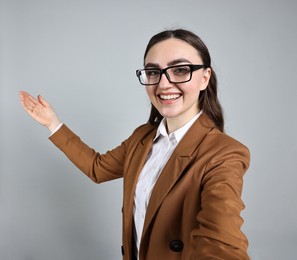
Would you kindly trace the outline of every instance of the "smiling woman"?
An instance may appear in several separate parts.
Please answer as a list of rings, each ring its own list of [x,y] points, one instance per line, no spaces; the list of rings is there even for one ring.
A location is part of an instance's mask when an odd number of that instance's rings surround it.
[[[199,97],[200,91],[204,91],[208,84],[211,74],[211,69],[204,64],[196,49],[184,41],[174,38],[170,38],[154,44],[148,51],[145,58],[145,67],[150,71],[152,67],[166,68],[160,70],[159,79],[156,83],[147,85],[146,90],[152,104],[162,116],[166,118],[167,128],[169,133],[174,131],[182,126],[196,115],[199,111],[198,99]],[[167,77],[162,77],[163,72]]]
[[[182,65],[187,64],[191,66],[191,70],[186,81],[191,81],[192,77],[193,71],[203,69],[207,85],[201,90],[205,90],[198,95],[198,103],[197,103],[199,110],[203,110],[222,132],[224,131],[224,121],[222,113],[222,109],[217,97],[217,81],[215,72],[211,66],[211,58],[207,47],[199,37],[190,31],[178,30],[171,31],[169,30],[158,34],[151,38],[146,49],[144,56],[145,68],[159,68],[160,64],[154,62],[148,59],[154,59],[154,48],[160,44],[163,52],[164,50],[164,55],[158,56],[164,58],[164,62],[166,62],[165,55],[169,58],[171,56],[171,60],[167,60],[168,64],[164,66]],[[153,103],[149,122],[153,124],[158,123],[162,120],[163,116]],[[164,72],[169,82],[171,81],[169,75]],[[193,65],[194,60],[201,65]],[[169,40],[173,41],[174,43],[168,43]],[[161,81],[162,72],[159,76]],[[174,82],[178,84],[183,82]],[[171,50],[167,49],[171,47]],[[159,51],[162,50],[158,48]]]
[[[211,66],[211,59],[207,48],[198,36],[189,31],[179,29],[161,32],[151,38],[144,55],[144,69],[137,70],[136,74],[140,82],[145,88],[152,105],[151,113],[148,123],[140,126],[119,146],[103,155],[95,151],[87,145],[64,124],[59,119],[53,108],[40,96],[36,99],[26,92],[20,91],[21,102],[26,112],[51,131],[50,140],[83,172],[96,183],[122,178],[124,179],[123,220],[123,241],[122,252],[124,260],[137,259],[249,259],[247,252],[248,241],[241,230],[242,220],[240,214],[244,206],[241,197],[244,174],[248,168],[250,159],[249,150],[242,144],[224,133],[224,121],[217,95],[216,75]]]

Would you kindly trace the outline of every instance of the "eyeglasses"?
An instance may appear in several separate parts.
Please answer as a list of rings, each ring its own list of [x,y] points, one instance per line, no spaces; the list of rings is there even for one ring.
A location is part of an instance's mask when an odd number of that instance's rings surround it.
[[[192,72],[198,70],[202,68],[207,68],[207,66],[205,65],[200,65],[187,64],[183,65],[177,65],[168,67],[164,69],[153,68],[141,69],[136,71],[136,74],[141,84],[146,86],[153,85],[157,85],[160,81],[163,73],[164,74],[165,74],[167,78],[170,83],[184,83],[190,81],[192,77]]]

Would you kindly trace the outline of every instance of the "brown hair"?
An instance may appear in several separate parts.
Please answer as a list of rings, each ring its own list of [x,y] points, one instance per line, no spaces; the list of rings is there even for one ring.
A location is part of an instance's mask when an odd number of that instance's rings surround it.
[[[201,39],[198,36],[191,32],[183,29],[179,29],[175,30],[167,30],[159,33],[153,36],[150,40],[146,48],[144,55],[144,61],[150,48],[158,43],[167,39],[174,38],[179,39],[186,42],[196,49],[198,53],[202,60],[203,64],[210,68],[211,68],[211,76],[207,87],[205,90],[201,91],[198,100],[198,108],[204,112],[215,124],[217,128],[224,132],[224,121],[222,109],[217,96],[217,80],[215,71],[211,67],[211,58],[208,49]],[[150,116],[148,122],[152,124],[159,124],[163,117],[151,103],[151,109]]]

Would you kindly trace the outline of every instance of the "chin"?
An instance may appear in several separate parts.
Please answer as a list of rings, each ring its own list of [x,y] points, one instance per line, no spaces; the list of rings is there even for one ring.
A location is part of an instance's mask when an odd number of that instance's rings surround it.
[[[178,117],[179,114],[177,113],[167,113],[169,112],[165,113],[160,112],[161,115],[165,118],[173,118]]]

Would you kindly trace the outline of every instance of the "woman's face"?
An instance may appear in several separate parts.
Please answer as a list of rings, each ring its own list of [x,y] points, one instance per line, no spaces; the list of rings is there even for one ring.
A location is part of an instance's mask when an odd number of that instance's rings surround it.
[[[158,85],[146,86],[146,91],[151,102],[162,116],[166,118],[168,128],[169,128],[168,124],[174,125],[172,131],[180,127],[194,117],[198,112],[198,99],[200,91],[205,89],[207,87],[211,72],[210,68],[193,71],[191,81],[177,84],[175,83],[170,83],[164,74],[162,76]],[[192,64],[203,64],[201,59],[197,50],[187,43],[178,39],[172,38],[163,41],[156,44],[149,50],[145,59],[145,68],[158,68],[163,69],[169,66],[175,65]]]

